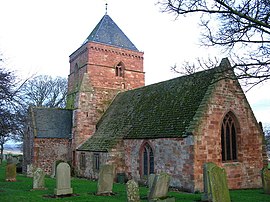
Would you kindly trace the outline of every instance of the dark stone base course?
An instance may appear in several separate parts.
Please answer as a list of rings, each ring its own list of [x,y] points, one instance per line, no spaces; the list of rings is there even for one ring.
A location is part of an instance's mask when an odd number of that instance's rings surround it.
[[[43,195],[44,198],[65,198],[70,197],[79,196],[79,194],[69,194],[65,195],[57,195],[59,196],[55,195]]]

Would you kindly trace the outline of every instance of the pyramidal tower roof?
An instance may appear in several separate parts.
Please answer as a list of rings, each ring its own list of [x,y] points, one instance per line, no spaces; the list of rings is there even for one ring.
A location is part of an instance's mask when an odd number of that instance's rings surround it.
[[[95,42],[113,46],[127,49],[135,51],[139,51],[138,50],[135,46],[123,32],[109,16],[110,15],[105,14],[100,21],[93,30],[84,42],[83,44],[87,43],[88,42]]]

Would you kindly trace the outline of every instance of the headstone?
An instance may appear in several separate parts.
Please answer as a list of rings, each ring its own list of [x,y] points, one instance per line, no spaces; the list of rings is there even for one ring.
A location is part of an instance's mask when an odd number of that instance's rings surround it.
[[[204,201],[211,201],[212,199],[210,186],[208,173],[210,169],[216,166],[218,166],[214,163],[210,162],[203,164],[203,180],[204,188],[204,192],[201,197],[201,200]]]
[[[270,194],[270,171],[269,169],[265,167],[264,169],[263,167],[262,174],[262,181],[264,193],[269,194]]]
[[[27,177],[31,177],[32,179],[33,175],[33,174],[35,170],[33,164],[28,164],[27,167]]]
[[[54,161],[52,165],[52,169],[51,178],[55,178],[56,172],[56,161]]]
[[[148,198],[149,200],[162,198],[166,198],[168,193],[170,178],[170,176],[169,175],[165,173],[161,173],[161,174],[155,176],[155,178],[151,187],[151,189],[149,193]]]
[[[211,191],[212,199],[213,202],[231,202],[230,197],[227,181],[226,170],[217,166],[214,166],[208,171],[210,186]]]
[[[56,187],[54,191],[56,196],[61,195],[68,195],[73,193],[73,189],[71,187],[71,181],[70,177],[71,175],[70,168],[69,164],[62,162],[63,163],[59,163],[56,169]]]
[[[155,174],[150,174],[148,177],[148,181],[147,182],[149,190],[151,190],[151,188],[153,184],[155,178]]]
[[[115,174],[115,166],[113,165],[103,165],[100,170],[98,182],[98,186],[97,195],[103,195],[110,194],[112,193],[113,185]]]
[[[10,181],[12,182],[16,181],[16,164],[10,163],[12,164],[7,164],[6,169],[6,181]]]
[[[37,168],[34,173],[33,176],[33,189],[45,189],[44,183],[45,173],[41,168]]]
[[[127,197],[128,200],[126,201],[131,202],[140,202],[140,198],[139,191],[138,183],[132,179],[130,180],[126,183]]]

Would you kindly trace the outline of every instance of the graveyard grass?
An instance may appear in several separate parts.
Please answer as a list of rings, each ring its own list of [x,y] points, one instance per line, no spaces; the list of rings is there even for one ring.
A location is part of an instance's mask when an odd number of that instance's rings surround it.
[[[113,189],[116,195],[112,196],[95,196],[94,194],[97,190],[97,182],[95,182],[85,179],[72,178],[71,183],[74,192],[77,196],[68,197],[64,198],[49,198],[44,196],[52,196],[54,193],[54,189],[56,185],[56,180],[48,177],[45,178],[45,184],[46,190],[39,190],[31,191],[32,187],[32,178],[28,178],[24,175],[20,174],[17,174],[17,182],[5,182],[5,168],[6,164],[4,162],[0,167],[0,201],[3,202],[28,202],[51,201],[60,201],[71,202],[75,201],[102,202],[126,202],[126,189],[124,184],[115,183]],[[255,189],[253,190],[242,190],[230,191],[231,198],[232,202],[270,202],[270,195],[263,194],[263,189]],[[175,197],[176,201],[185,202],[191,202],[200,201],[201,194],[195,194],[176,192],[169,192],[169,196]],[[147,196],[147,187],[140,187],[140,194],[142,198]],[[145,198],[140,201],[147,201]]]

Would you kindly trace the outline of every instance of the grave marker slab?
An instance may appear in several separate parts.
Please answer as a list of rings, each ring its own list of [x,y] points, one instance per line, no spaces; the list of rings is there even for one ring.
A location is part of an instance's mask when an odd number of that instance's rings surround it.
[[[113,185],[115,174],[115,166],[113,165],[103,165],[100,170],[98,182],[97,195],[111,194],[112,193]]]
[[[270,194],[270,171],[269,169],[265,167],[264,169],[263,167],[262,174],[262,181],[264,193],[269,194]]]
[[[216,166],[218,166],[214,163],[210,162],[203,164],[203,180],[204,188],[204,192],[201,197],[201,200],[204,201],[211,201],[212,199],[210,185],[209,181],[209,177],[208,173],[210,169]]]
[[[71,194],[73,193],[73,189],[71,187],[71,181],[70,177],[71,175],[70,168],[69,164],[65,163],[61,162],[63,163],[59,163],[56,169],[56,187],[54,191],[56,196],[61,195],[66,195]]]
[[[16,170],[16,164],[10,163],[12,164],[7,164],[6,169],[6,181],[15,182],[16,180],[16,173],[17,175]]]
[[[140,198],[139,191],[138,183],[134,180],[132,179],[133,180],[129,180],[126,184],[127,196],[128,202],[140,202]]]
[[[45,173],[41,168],[37,168],[34,173],[33,176],[33,188],[34,190],[38,190],[45,189],[44,183]]]
[[[35,169],[33,165],[34,164],[28,164],[27,167],[27,177],[28,177],[32,178],[33,176],[33,172],[34,174]]]
[[[156,175],[154,180],[150,191],[148,197],[149,200],[162,198],[166,198],[168,193],[170,178],[170,176],[169,175],[165,173],[160,173],[162,174]]]
[[[211,191],[212,199],[213,202],[231,202],[230,197],[227,181],[227,177],[225,169],[221,168],[217,166],[214,166],[208,171],[210,186]]]

